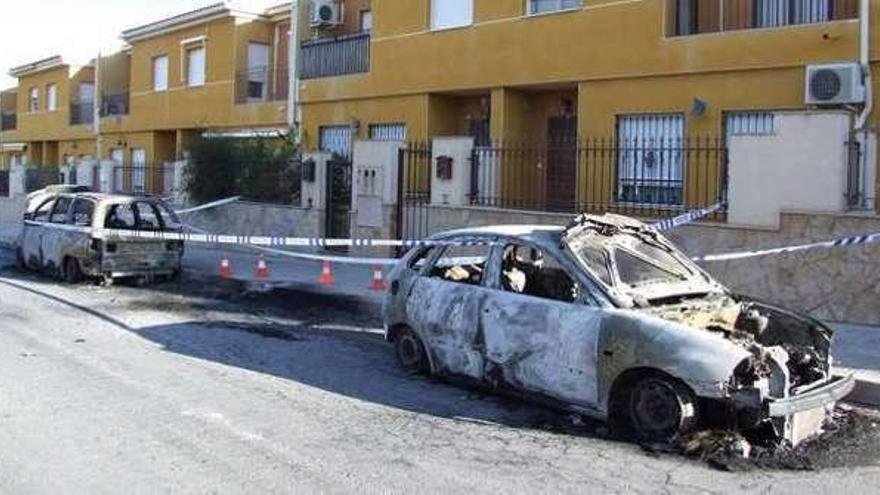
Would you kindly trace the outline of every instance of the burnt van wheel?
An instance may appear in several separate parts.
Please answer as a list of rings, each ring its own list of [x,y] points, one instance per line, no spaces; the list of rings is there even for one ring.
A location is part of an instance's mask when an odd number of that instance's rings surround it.
[[[668,441],[673,439],[678,435],[689,432],[695,427],[697,418],[694,395],[686,386],[670,378],[652,375],[641,378],[632,386],[629,397],[629,419],[639,439],[649,441]]]
[[[80,269],[78,261],[74,258],[70,257],[65,260],[63,271],[64,281],[70,284],[76,284],[82,281],[82,273]]]
[[[410,373],[425,373],[428,369],[428,362],[426,352],[424,346],[418,336],[410,329],[407,328],[400,331],[395,341],[395,350],[397,358],[401,366]]]

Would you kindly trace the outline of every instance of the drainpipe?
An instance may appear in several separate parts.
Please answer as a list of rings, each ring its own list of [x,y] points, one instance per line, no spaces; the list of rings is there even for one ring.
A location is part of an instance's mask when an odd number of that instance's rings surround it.
[[[298,0],[292,0],[290,14],[290,33],[288,61],[289,81],[288,112],[288,124],[291,130],[294,134],[294,141],[298,146],[301,142],[302,135],[301,124],[301,113],[299,93],[300,85],[300,75],[299,68],[301,8]]]
[[[93,115],[93,130],[96,142],[96,149],[95,156],[99,164],[102,158],[102,139],[100,127],[102,96],[102,86],[101,84],[102,70],[101,64],[102,56],[101,50],[99,49],[95,65],[95,89]]]
[[[867,208],[868,204],[867,194],[869,185],[865,183],[867,178],[869,131],[867,127],[867,122],[873,110],[873,90],[870,63],[870,0],[860,0],[860,18],[859,61],[862,69],[866,100],[864,107],[857,120],[856,131],[861,132],[862,136],[859,179],[860,183],[861,208]]]

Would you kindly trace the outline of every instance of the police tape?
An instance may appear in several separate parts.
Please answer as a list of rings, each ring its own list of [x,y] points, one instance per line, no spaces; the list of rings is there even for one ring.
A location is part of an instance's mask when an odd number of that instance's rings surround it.
[[[676,217],[662,220],[648,226],[653,230],[660,232],[673,229],[698,220],[721,210],[725,205],[722,201],[711,206],[701,209],[690,211]]]
[[[819,242],[788,246],[776,248],[709,255],[691,258],[695,262],[709,262],[738,260],[765,256],[786,254],[818,249],[828,249],[842,247],[851,247],[865,245],[875,243],[880,243],[880,233],[848,237]]]
[[[179,215],[183,215],[214,208],[222,206],[236,202],[242,198],[240,196],[236,196],[212,202],[194,207],[182,210],[176,210],[175,213]]]

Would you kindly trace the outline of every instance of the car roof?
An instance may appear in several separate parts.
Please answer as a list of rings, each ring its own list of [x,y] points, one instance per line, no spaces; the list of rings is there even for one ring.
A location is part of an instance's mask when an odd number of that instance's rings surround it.
[[[439,240],[457,237],[501,237],[522,239],[544,247],[554,249],[558,248],[561,235],[565,229],[561,226],[535,225],[496,225],[490,226],[459,229],[438,234],[433,238]]]

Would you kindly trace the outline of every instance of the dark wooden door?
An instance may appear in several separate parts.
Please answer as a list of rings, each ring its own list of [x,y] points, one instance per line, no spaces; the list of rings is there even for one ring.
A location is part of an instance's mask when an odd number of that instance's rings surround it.
[[[577,149],[577,117],[551,117],[548,122],[548,141],[545,192],[547,210],[562,212],[576,212]]]

